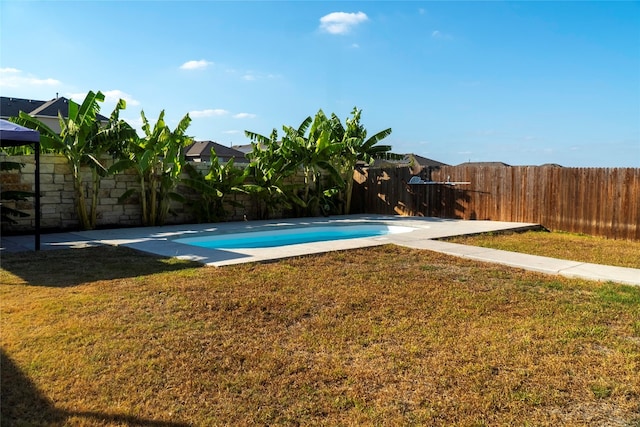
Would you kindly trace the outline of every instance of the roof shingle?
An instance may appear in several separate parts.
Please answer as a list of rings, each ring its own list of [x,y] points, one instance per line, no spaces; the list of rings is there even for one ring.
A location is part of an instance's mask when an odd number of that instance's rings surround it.
[[[21,110],[35,117],[58,117],[58,112],[64,117],[68,117],[69,101],[67,98],[59,97],[46,101],[9,97],[0,97],[0,117],[5,118],[14,117],[18,116]],[[97,118],[101,121],[107,121],[108,118],[98,113]]]

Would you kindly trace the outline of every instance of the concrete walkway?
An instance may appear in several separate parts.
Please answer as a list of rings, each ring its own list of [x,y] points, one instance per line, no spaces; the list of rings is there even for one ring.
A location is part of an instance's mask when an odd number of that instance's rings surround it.
[[[430,250],[468,259],[499,264],[554,275],[560,275],[571,278],[578,278],[597,281],[610,281],[624,284],[640,286],[640,269],[594,264],[512,252],[501,250],[464,245],[434,240],[402,244],[412,248]]]
[[[249,262],[258,262],[317,253],[381,245],[391,243],[411,248],[429,250],[469,259],[500,264],[555,275],[599,281],[607,281],[640,286],[640,269],[627,268],[585,263],[457,244],[436,240],[442,238],[491,232],[518,231],[540,228],[538,224],[490,221],[470,221],[434,218],[373,215],[353,215],[325,218],[304,218],[269,221],[205,224],[102,230],[49,234],[41,235],[41,250],[79,248],[103,245],[119,245],[159,255],[191,260],[211,266],[221,266]],[[217,250],[182,244],[174,241],[179,238],[244,232],[327,225],[355,225],[372,223],[411,227],[411,232],[364,238],[309,243],[271,248],[237,249]],[[0,236],[0,253],[34,250],[34,236]]]

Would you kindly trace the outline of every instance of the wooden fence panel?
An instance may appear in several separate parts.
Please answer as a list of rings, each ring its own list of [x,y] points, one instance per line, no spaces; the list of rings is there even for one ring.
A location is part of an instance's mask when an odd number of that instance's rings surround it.
[[[538,223],[549,229],[581,233],[618,239],[640,240],[640,168],[588,168],[468,166],[462,165],[454,167],[449,166],[425,172],[422,177],[438,182],[455,181],[469,181],[471,185],[453,186],[443,184],[429,185],[408,185],[413,173],[407,168],[364,169],[356,174],[356,185],[354,189],[354,212],[487,220],[530,222]]]

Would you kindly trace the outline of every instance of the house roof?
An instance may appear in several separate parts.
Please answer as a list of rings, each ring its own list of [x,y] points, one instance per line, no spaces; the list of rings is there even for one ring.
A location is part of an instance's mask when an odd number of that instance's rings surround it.
[[[245,154],[252,152],[253,148],[252,144],[243,144],[241,145],[233,145],[232,148]]]
[[[435,168],[445,166],[449,166],[448,164],[444,163],[428,158],[418,155],[410,153],[405,155],[405,158],[410,161],[412,157],[415,162],[419,165],[423,167],[430,167]]]
[[[0,97],[0,116],[5,117],[13,117],[18,116],[20,111],[30,112],[40,107],[45,101],[34,100],[18,98],[6,97]]]
[[[503,162],[466,162],[458,165],[456,166],[477,166],[496,167],[510,167],[512,166]]]
[[[0,97],[0,116],[8,118],[18,116],[21,110],[35,117],[58,117],[58,111],[64,117],[68,117],[68,107],[69,99],[62,97],[58,97],[47,101],[8,97]],[[108,118],[98,113],[97,118],[101,121],[107,121]]]
[[[228,147],[212,141],[197,141],[186,148],[185,155],[188,158],[193,158],[210,159],[210,154],[212,147],[217,155],[220,159],[228,159],[233,158],[240,159],[244,159],[245,157],[244,153],[233,148]]]
[[[377,160],[374,162],[374,166],[379,167],[409,167],[413,174],[418,174],[425,169],[436,169],[445,166],[449,166],[449,165],[438,161],[421,156],[411,153],[403,154],[401,159]]]
[[[559,164],[553,163],[548,163],[540,165],[540,167],[551,167],[562,168],[563,166]]]
[[[41,105],[35,109],[28,113],[34,116],[39,116],[58,117],[58,112],[60,112],[65,118],[68,114],[69,106],[68,99],[59,97],[45,102]]]

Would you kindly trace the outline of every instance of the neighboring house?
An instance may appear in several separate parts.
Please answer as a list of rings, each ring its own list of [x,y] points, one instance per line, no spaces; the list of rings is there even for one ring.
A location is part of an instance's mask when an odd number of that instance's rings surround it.
[[[253,151],[253,147],[252,144],[243,144],[241,145],[232,145],[231,149],[232,148],[245,154],[245,155]]]
[[[0,97],[0,118],[5,119],[18,116],[21,110],[36,118],[56,132],[60,133],[59,114],[63,117],[68,117],[68,108],[69,99],[62,97],[57,97],[48,101],[35,100],[10,97]],[[102,122],[108,121],[108,118],[98,114],[98,119]]]
[[[413,154],[406,154],[405,157],[409,162],[413,169],[418,171],[428,169],[438,169],[444,166],[449,166],[448,164],[444,163],[428,158],[419,155]]]
[[[550,167],[559,168],[563,168],[563,166],[559,164],[553,163],[548,163],[540,165],[540,167]]]
[[[465,162],[456,166],[478,166],[499,167],[511,167],[512,165],[507,164],[503,162]],[[528,165],[535,167],[547,167],[562,168],[563,166],[558,164],[552,163],[547,163],[538,166],[534,165]],[[520,165],[523,166],[528,166],[526,165]]]
[[[411,153],[403,154],[404,158],[397,160],[377,160],[374,162],[374,166],[381,167],[409,167],[414,175],[418,175],[422,170],[437,169],[443,166],[449,166],[449,165],[441,162],[418,155]]]
[[[476,166],[481,167],[479,166],[486,167],[511,167],[511,165],[501,162],[466,162],[458,165],[456,166]]]
[[[233,158],[235,163],[241,163],[245,161],[245,153],[233,148],[227,147],[212,141],[197,141],[187,147],[185,151],[186,160],[197,162],[211,162],[211,149],[214,150],[221,163],[225,163]]]

